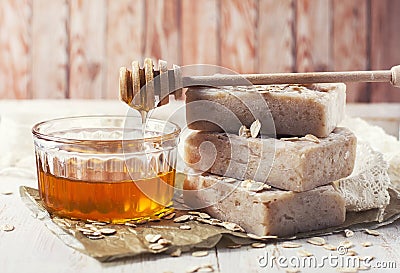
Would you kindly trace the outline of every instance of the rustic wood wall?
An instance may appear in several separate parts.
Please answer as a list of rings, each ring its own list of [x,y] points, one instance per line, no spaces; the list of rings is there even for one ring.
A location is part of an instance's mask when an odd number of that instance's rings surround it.
[[[181,65],[200,63],[217,64],[243,73],[259,72],[387,69],[396,64],[400,64],[400,15],[400,1],[395,0],[201,0],[5,0],[0,0],[0,98],[32,99],[37,98],[118,98],[118,70],[121,65],[128,65],[132,59],[143,60],[144,56],[166,59],[169,64],[175,63]],[[361,84],[349,84],[348,101],[369,102],[400,101],[400,91],[394,89],[388,84]]]

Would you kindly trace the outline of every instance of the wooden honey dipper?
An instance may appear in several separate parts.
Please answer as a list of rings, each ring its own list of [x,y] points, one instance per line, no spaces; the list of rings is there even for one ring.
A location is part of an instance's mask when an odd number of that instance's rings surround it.
[[[156,96],[159,96],[160,100],[157,106],[166,105],[169,101],[169,94],[174,93],[175,98],[181,97],[182,91],[182,87],[197,86],[233,86],[254,84],[256,85],[279,84],[297,84],[320,83],[353,82],[391,82],[393,86],[400,87],[400,65],[393,67],[389,70],[363,71],[327,72],[293,73],[253,74],[229,75],[193,76],[183,77],[180,66],[173,65],[173,69],[168,70],[166,61],[159,60],[158,65],[158,70],[155,70],[151,58],[145,58],[143,68],[140,68],[138,61],[132,61],[132,71],[125,67],[121,67],[120,72],[120,99],[135,109],[147,112],[156,107]]]

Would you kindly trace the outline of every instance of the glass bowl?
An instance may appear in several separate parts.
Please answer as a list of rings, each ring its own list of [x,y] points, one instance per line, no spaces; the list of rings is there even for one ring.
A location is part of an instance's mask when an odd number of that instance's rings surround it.
[[[170,122],[153,119],[148,119],[144,125],[140,117],[114,116],[83,116],[50,120],[36,124],[32,130],[34,141],[37,169],[39,194],[47,210],[56,215],[82,219],[120,223],[136,218],[152,216],[163,209],[171,203],[174,191],[175,172],[180,129],[177,125]]]

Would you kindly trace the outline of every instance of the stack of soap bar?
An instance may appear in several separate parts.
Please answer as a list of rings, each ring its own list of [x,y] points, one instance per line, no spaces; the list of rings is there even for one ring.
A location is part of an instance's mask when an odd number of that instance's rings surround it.
[[[329,183],[350,175],[353,171],[356,153],[356,137],[350,130],[336,126],[344,118],[345,98],[345,84],[312,84],[307,86],[299,85],[282,85],[210,88],[203,87],[189,88],[186,94],[186,108],[188,128],[198,130],[192,133],[185,139],[185,160],[198,174],[187,174],[184,184],[185,191],[184,198],[187,204],[195,208],[202,208],[212,216],[221,220],[239,224],[248,232],[260,235],[270,235],[285,236],[339,225],[345,221],[346,202],[342,194]]]
[[[186,93],[186,115],[188,127],[195,130],[237,133],[242,124],[249,127],[254,120],[259,119],[265,125],[270,122],[272,116],[275,126],[277,135],[291,135],[298,136],[312,134],[318,137],[326,137],[344,117],[346,96],[346,85],[341,83],[333,84],[291,85],[275,85],[240,87],[206,88],[189,88]],[[261,131],[266,135],[271,132]],[[270,113],[267,108],[262,105],[268,105]],[[264,126],[261,130],[268,128]]]
[[[295,234],[299,232],[305,232],[335,226],[344,222],[345,218],[345,201],[343,197],[329,185],[316,188],[309,191],[298,193],[291,191],[285,191],[274,189],[266,189],[256,193],[248,190],[240,185],[244,182],[239,180],[235,182],[230,179],[225,181],[219,177],[208,174],[201,175],[187,175],[184,184],[184,189],[189,190],[184,196],[185,203],[195,208],[200,208],[205,207],[204,210],[214,217],[224,221],[234,222],[240,225],[249,233],[253,233],[260,236],[265,235],[269,235],[286,236]],[[230,190],[230,194],[226,195]]]
[[[251,179],[257,181],[266,182],[276,188],[298,192],[310,190],[347,176],[351,174],[354,166],[356,150],[356,137],[349,129],[337,127],[327,138],[306,137],[298,138],[283,138],[279,139],[269,138],[265,139],[259,138],[247,138],[232,134],[209,132],[194,132],[185,140],[185,161],[191,164],[199,163],[196,169],[206,172],[241,179]],[[207,157],[211,156],[214,160],[202,159],[201,155]]]

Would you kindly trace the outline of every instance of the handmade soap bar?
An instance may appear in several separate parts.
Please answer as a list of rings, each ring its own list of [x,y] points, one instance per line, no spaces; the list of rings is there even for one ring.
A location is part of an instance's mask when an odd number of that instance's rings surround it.
[[[326,228],[342,224],[345,219],[345,199],[330,185],[319,187],[309,191],[298,193],[273,189],[262,189],[257,191],[258,185],[252,189],[252,182],[228,179],[208,174],[200,175],[187,175],[184,184],[184,202],[194,208],[202,208],[213,217],[222,220],[236,223],[242,227],[248,232],[261,236],[266,235],[289,236],[297,233]]]
[[[187,137],[185,143],[185,160],[192,168],[206,172],[241,179],[250,179],[266,183],[279,189],[290,190],[298,192],[309,190],[347,176],[351,174],[354,165],[356,150],[356,137],[349,129],[337,127],[327,138],[317,138],[310,135],[300,138],[283,138],[279,139],[269,138],[248,138],[231,134],[208,132],[194,132]]]
[[[261,133],[270,135],[274,122],[277,135],[288,135],[301,136],[307,134],[312,134],[319,137],[327,137],[344,117],[346,96],[346,86],[342,83],[335,84],[314,84],[305,86],[299,85],[274,85],[239,87],[209,88],[201,87],[189,88],[186,93],[186,115],[188,127],[195,130],[236,133],[242,124],[248,127],[254,120],[259,119],[264,126]]]

